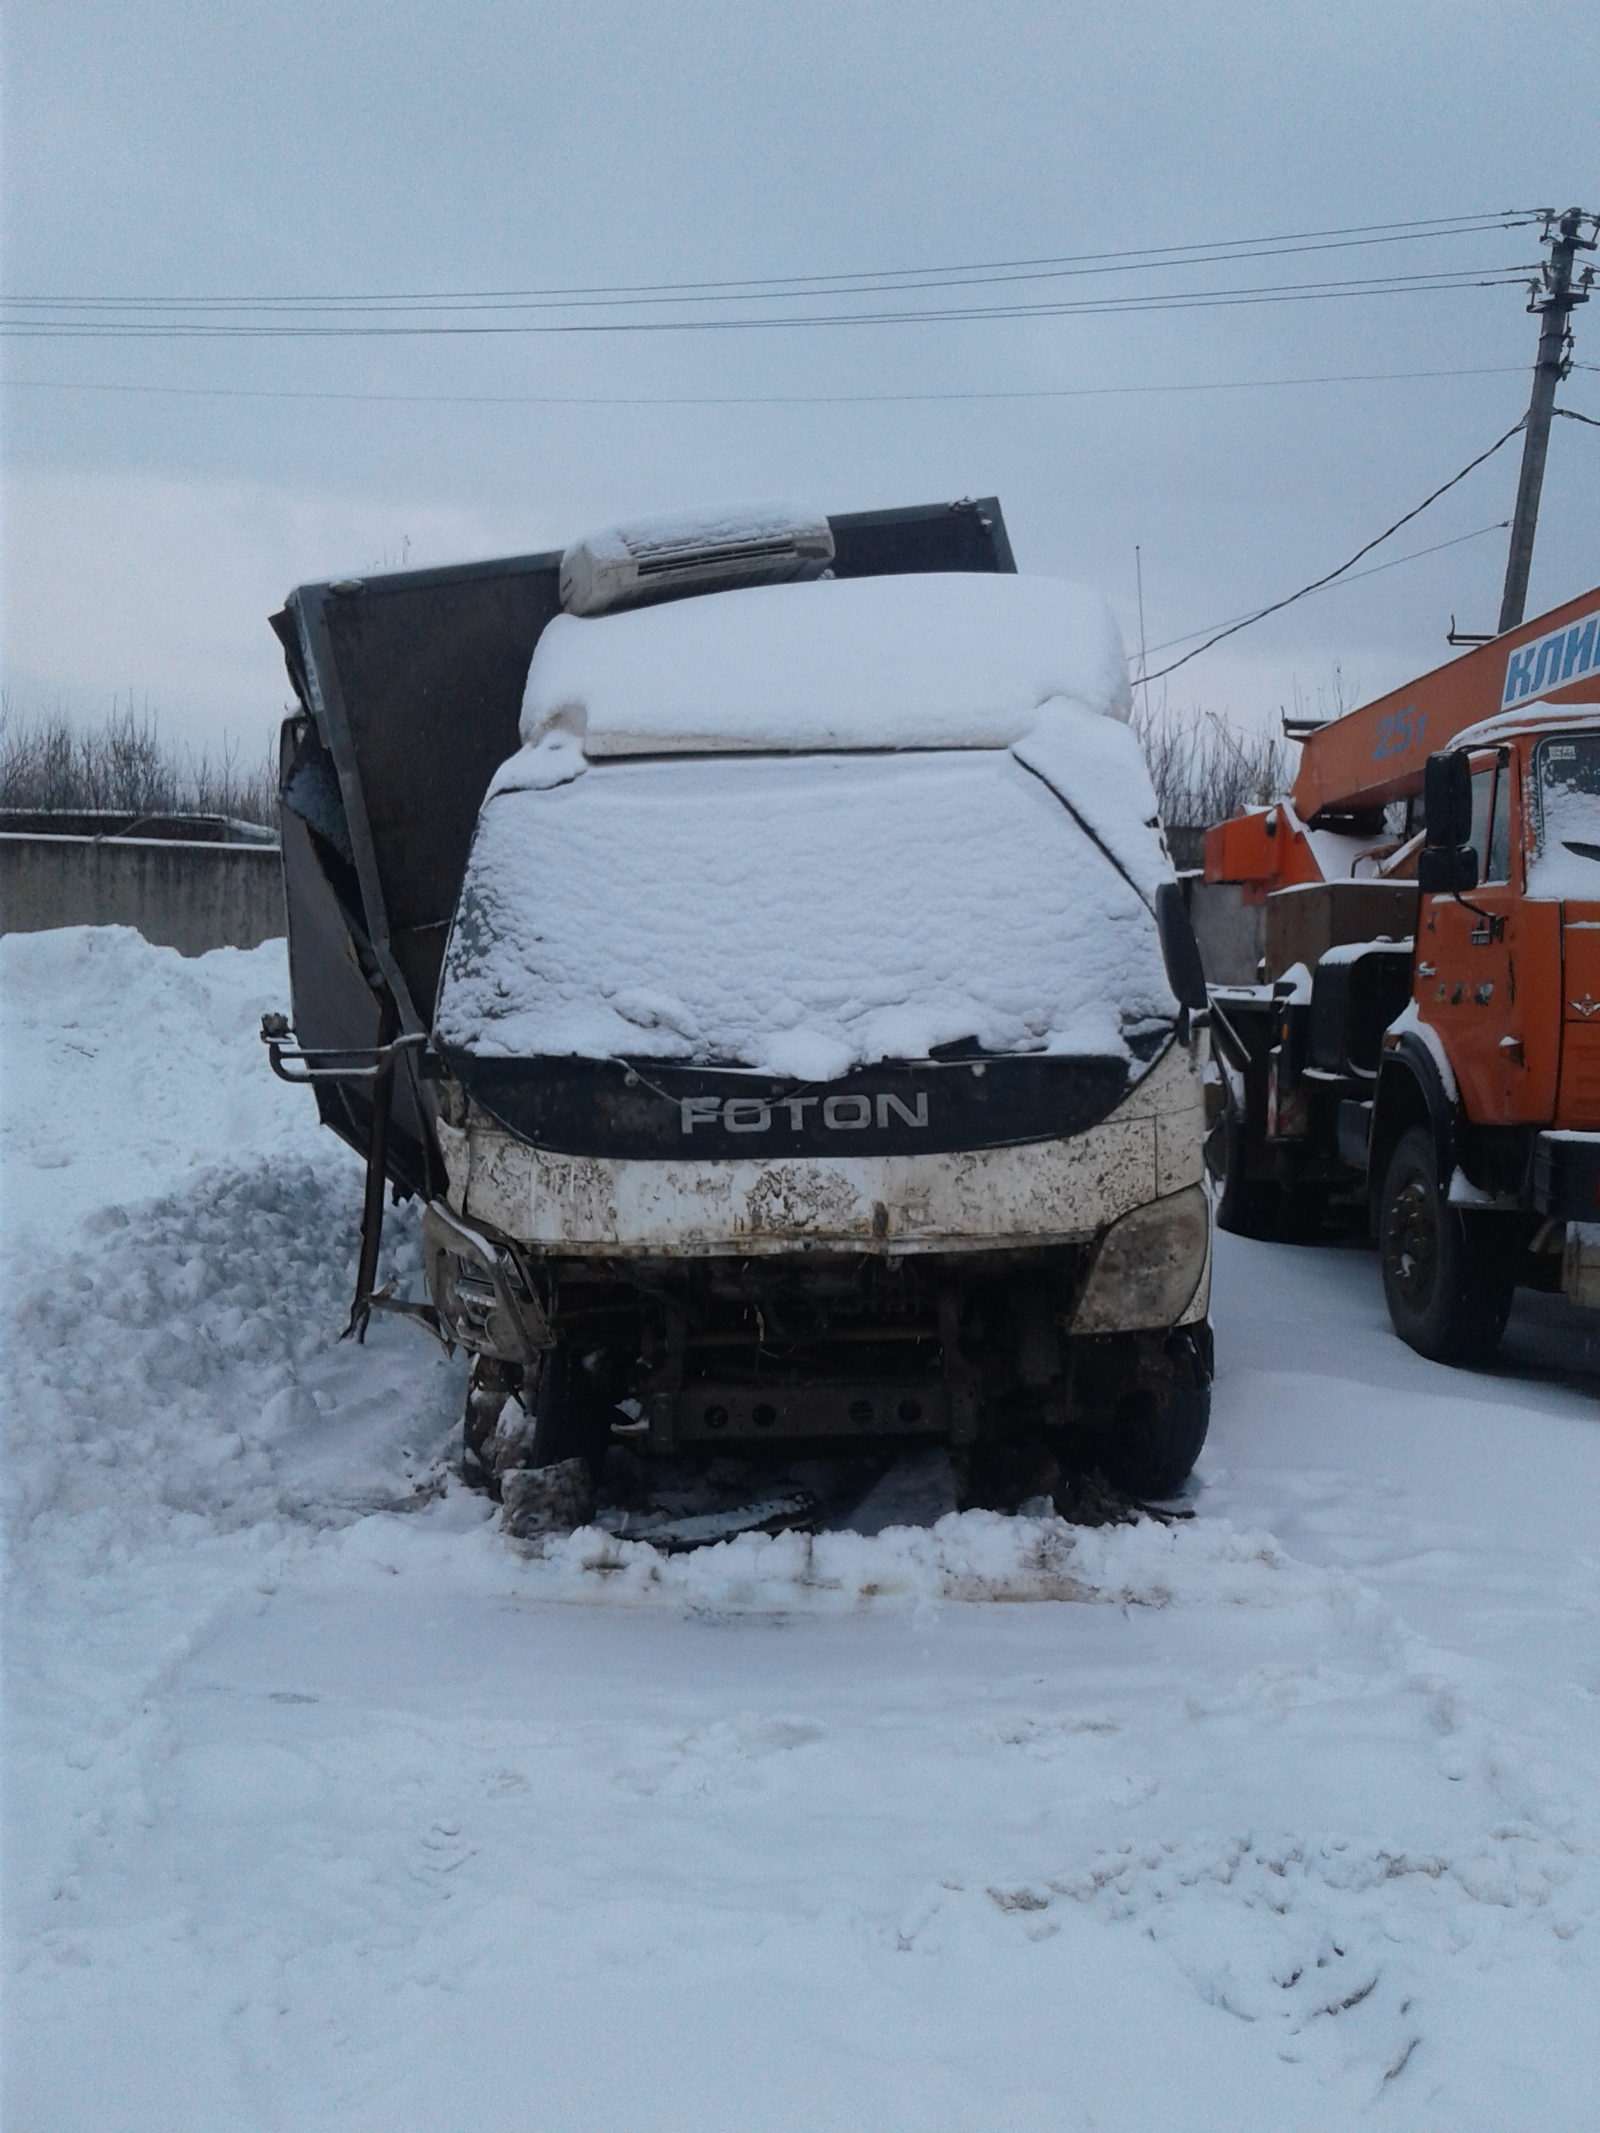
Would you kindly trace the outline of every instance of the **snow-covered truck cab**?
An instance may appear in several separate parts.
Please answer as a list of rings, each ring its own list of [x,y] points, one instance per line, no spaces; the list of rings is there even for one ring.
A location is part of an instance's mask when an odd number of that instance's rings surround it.
[[[922,1437],[968,1446],[1079,1431],[1124,1487],[1159,1495],[1180,1485],[1201,1446],[1210,1405],[1209,1210],[1201,1175],[1203,978],[1129,713],[1126,661],[1111,616],[1092,594],[1043,578],[947,572],[748,585],[630,606],[612,565],[648,547],[649,527],[569,550],[562,571],[568,606],[542,633],[527,677],[519,750],[495,773],[479,817],[443,960],[433,1031],[444,1188],[424,1216],[430,1288],[442,1323],[473,1354],[485,1430],[512,1393],[531,1417],[516,1463],[555,1464],[617,1433],[653,1451]]]

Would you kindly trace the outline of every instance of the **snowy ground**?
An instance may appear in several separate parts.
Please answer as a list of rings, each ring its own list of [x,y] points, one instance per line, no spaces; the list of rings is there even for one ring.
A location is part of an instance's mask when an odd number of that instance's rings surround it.
[[[359,1187],[352,1163],[262,1063],[254,1021],[286,998],[281,948],[186,961],[117,933],[3,939],[6,1316],[6,2125],[28,2133],[341,2129],[903,2129],[1406,2128],[1591,2130],[1600,2084],[1600,1354],[1590,1324],[1546,1298],[1521,1304],[1494,1375],[1429,1367],[1392,1339],[1369,1254],[1219,1243],[1216,1414],[1187,1525],[1094,1531],[974,1514],[924,1529],[747,1541],[673,1560],[589,1535],[532,1560],[504,1543],[477,1498],[435,1480],[460,1398],[460,1372],[401,1324],[340,1347]],[[410,1227],[394,1223],[396,1271],[415,1271]]]

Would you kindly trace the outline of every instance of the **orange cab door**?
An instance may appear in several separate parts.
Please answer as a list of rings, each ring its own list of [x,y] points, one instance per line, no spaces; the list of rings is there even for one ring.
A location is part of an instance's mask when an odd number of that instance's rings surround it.
[[[1463,897],[1425,897],[1418,935],[1416,994],[1420,1017],[1437,1031],[1451,1060],[1467,1116],[1480,1124],[1548,1123],[1553,1115],[1559,1059],[1560,906],[1527,902],[1520,889],[1520,793],[1509,751],[1473,760],[1473,844],[1480,857],[1480,886]]]

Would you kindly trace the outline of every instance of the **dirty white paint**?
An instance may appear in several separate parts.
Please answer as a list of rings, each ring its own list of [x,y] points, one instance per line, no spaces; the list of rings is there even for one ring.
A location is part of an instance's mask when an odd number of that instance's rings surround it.
[[[1193,1297],[1177,1322],[1181,1326],[1198,1324],[1209,1317],[1210,1310],[1214,1243],[1214,1234],[1208,1220],[1207,1230],[1205,1260],[1200,1280]]]
[[[538,1249],[579,1256],[773,1254],[820,1248],[879,1249],[892,1255],[938,1250],[1014,1249],[1090,1239],[1129,1210],[1198,1182],[1202,1173],[1202,1053],[1174,1046],[1104,1122],[1070,1138],[1002,1148],[928,1155],[810,1156],[777,1161],[623,1160],[558,1154],[529,1147],[473,1110],[465,1129],[440,1128],[453,1209]]]

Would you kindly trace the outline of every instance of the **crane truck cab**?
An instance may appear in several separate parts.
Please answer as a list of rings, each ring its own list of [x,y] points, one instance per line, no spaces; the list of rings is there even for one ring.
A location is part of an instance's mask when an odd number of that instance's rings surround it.
[[[1385,1034],[1372,1114],[1368,1162],[1388,1306],[1398,1331],[1425,1354],[1486,1353],[1503,1329],[1516,1283],[1561,1289],[1578,1304],[1600,1308],[1600,947],[1600,716],[1540,702],[1466,732],[1426,766],[1424,843],[1418,854],[1419,913],[1411,1006]]]
[[[1269,838],[1263,813],[1211,832],[1207,874],[1258,888],[1265,970],[1260,984],[1212,987],[1214,1041],[1220,1065],[1209,1141],[1223,1227],[1256,1236],[1312,1236],[1330,1194],[1365,1202],[1394,1329],[1419,1352],[1442,1361],[1481,1361],[1500,1339],[1517,1285],[1560,1291],[1586,1309],[1600,1304],[1600,599],[1592,594],[1500,641],[1313,736],[1294,796],[1279,805]],[[1476,717],[1492,689],[1507,707]]]
[[[616,528],[567,549],[517,682],[521,723],[478,791],[444,923],[409,955],[429,987],[426,1009],[396,1000],[356,1070],[395,1077],[377,1107],[318,1043],[319,987],[329,968],[310,917],[331,918],[308,858],[352,906],[354,885],[315,821],[309,764],[360,732],[375,764],[379,739],[350,701],[377,620],[345,617],[343,710],[327,715],[340,649],[317,634],[322,588],[295,619],[312,714],[285,743],[285,805],[312,833],[309,854],[285,836],[299,1046],[276,1035],[285,1071],[317,1072],[330,1124],[393,1128],[376,1167],[424,1197],[423,1244],[434,1324],[473,1358],[463,1459],[475,1479],[524,1499],[530,1474],[601,1470],[609,1444],[660,1464],[808,1448],[943,1442],[973,1463],[1008,1445],[1088,1438],[1106,1475],[1141,1497],[1173,1493],[1206,1436],[1211,1376],[1209,1207],[1202,1177],[1205,981],[1129,713],[1127,665],[1113,619],[1092,593],[1012,571],[994,503],[978,512],[999,565],[938,567],[948,511],[919,549],[903,524],[761,510]],[[391,894],[405,895],[431,848],[406,865],[393,824],[426,820],[430,763],[413,756],[408,781],[391,751],[383,761]],[[352,955],[388,984],[371,927],[349,927]],[[390,632],[437,671],[416,616]],[[339,793],[370,798],[357,764]]]

